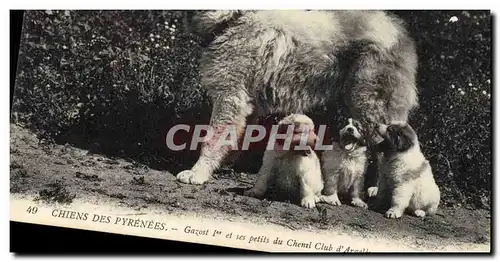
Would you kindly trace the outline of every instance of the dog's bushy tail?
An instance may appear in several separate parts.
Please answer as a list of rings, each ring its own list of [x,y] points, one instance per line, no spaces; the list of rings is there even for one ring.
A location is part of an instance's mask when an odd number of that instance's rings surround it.
[[[230,23],[236,20],[243,15],[247,11],[241,10],[204,10],[202,11],[193,11],[190,15],[191,32],[198,36],[202,39],[202,45],[211,42],[218,34],[222,33],[225,29],[229,27]]]

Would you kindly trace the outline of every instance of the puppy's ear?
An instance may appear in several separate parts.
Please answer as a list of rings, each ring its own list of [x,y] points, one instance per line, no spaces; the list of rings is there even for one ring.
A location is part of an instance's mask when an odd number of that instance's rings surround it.
[[[374,148],[376,152],[380,152],[382,153],[390,151],[392,147],[391,146],[389,142],[385,139],[379,143],[374,146]]]
[[[411,148],[412,147],[412,143],[411,139],[407,136],[401,133],[400,133],[395,136],[396,140],[394,141],[397,149],[400,152],[405,151]]]

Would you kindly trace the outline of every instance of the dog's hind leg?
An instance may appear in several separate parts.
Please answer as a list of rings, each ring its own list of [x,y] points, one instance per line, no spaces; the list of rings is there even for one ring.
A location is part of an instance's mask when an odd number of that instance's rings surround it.
[[[210,124],[213,136],[202,143],[200,156],[195,164],[191,169],[180,172],[177,176],[177,180],[184,183],[193,184],[202,184],[209,180],[215,170],[218,169],[228,155],[229,151],[233,149],[233,146],[237,146],[245,129],[246,123],[246,117],[252,113],[253,109],[249,95],[242,89],[235,89],[234,93],[228,92],[218,92],[217,96],[212,97],[213,106]],[[219,142],[228,140],[226,136],[227,134],[232,141],[231,145]],[[236,138],[230,135],[236,133]]]
[[[435,215],[437,211],[438,207],[438,204],[436,203],[434,204],[433,204],[428,208],[426,213],[429,215]]]

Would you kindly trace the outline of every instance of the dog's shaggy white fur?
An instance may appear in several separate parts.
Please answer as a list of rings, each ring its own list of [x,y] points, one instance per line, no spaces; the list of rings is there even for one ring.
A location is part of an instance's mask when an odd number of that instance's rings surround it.
[[[194,29],[207,43],[200,61],[201,82],[212,102],[211,124],[218,134],[226,125],[234,125],[239,138],[243,135],[249,116],[264,116],[275,113],[287,115],[293,113],[308,113],[319,107],[326,107],[331,114],[339,109],[361,122],[365,129],[365,137],[370,145],[377,144],[381,138],[373,133],[376,123],[387,123],[393,120],[406,121],[410,112],[418,105],[417,87],[415,82],[417,70],[417,55],[415,46],[401,19],[389,13],[374,10],[356,11],[334,10],[330,11],[282,10],[212,10],[200,12],[192,17]],[[213,141],[208,141],[202,145],[199,159],[192,168],[178,173],[176,178],[183,183],[204,184],[220,166],[232,151],[230,147],[212,147]]]
[[[377,206],[384,209],[389,208],[385,213],[386,218],[399,218],[406,212],[422,218],[427,214],[431,215],[435,213],[438,207],[440,200],[440,191],[434,179],[430,164],[426,159],[420,149],[418,138],[411,126],[406,123],[393,123],[389,125],[380,124],[378,128],[378,132],[384,139],[380,146],[383,155],[379,164],[379,177],[378,188],[369,188],[369,194],[376,195],[377,201]]]
[[[290,199],[299,191],[300,202],[301,206],[308,208],[314,208],[319,200],[323,186],[320,161],[317,155],[311,147],[313,146],[311,142],[316,139],[315,134],[307,139],[306,150],[293,150],[293,147],[288,150],[268,150],[264,152],[263,163],[258,173],[258,179],[254,187],[244,193],[244,195],[259,198],[261,198],[266,192],[272,182],[279,194],[284,195],[288,194]],[[314,124],[310,118],[301,114],[291,114],[280,121],[278,125],[300,125],[310,130],[314,130]],[[300,143],[298,140],[294,141],[292,139],[291,143],[296,145]]]
[[[320,201],[333,205],[341,205],[338,195],[349,196],[352,205],[363,208],[368,208],[367,204],[363,201],[364,183],[364,176],[366,172],[368,164],[367,146],[366,146],[360,130],[359,122],[349,119],[347,124],[340,132],[340,142],[333,142],[333,150],[324,151],[322,154],[322,172],[325,183],[323,192]]]

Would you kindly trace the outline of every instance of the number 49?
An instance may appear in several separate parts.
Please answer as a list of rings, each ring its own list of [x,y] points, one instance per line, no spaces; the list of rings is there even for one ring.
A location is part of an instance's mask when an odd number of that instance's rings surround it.
[[[28,213],[32,214],[36,214],[38,210],[38,208],[36,207],[29,206],[27,210]]]

